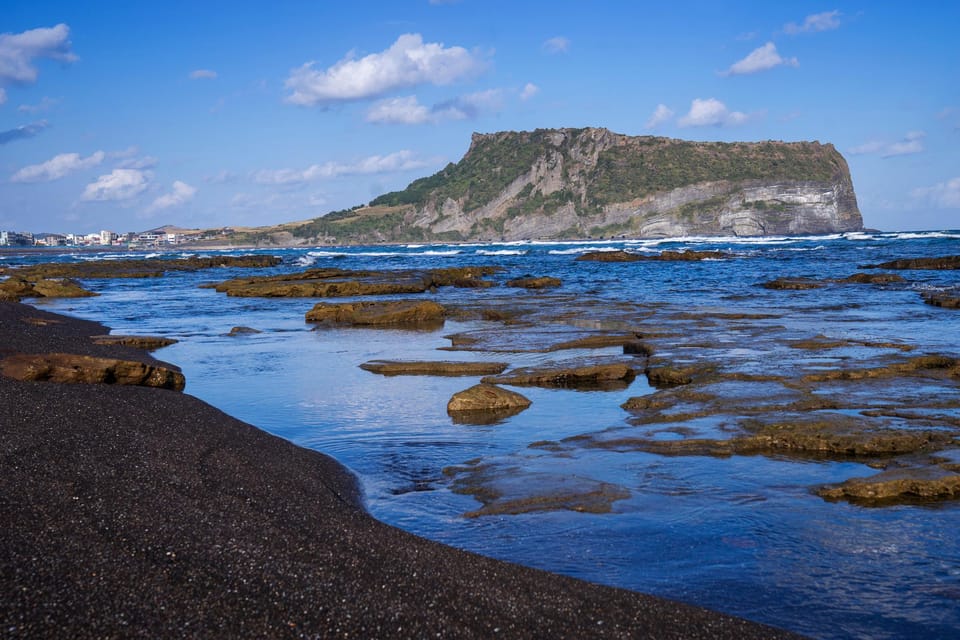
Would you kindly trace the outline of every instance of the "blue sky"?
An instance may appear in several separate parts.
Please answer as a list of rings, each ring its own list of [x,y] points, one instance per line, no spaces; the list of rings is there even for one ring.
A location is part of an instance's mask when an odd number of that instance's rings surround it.
[[[959,228],[960,220],[960,3],[580,2],[501,2],[497,0],[391,0],[380,2],[148,2],[7,0],[0,14],[0,229],[42,232],[139,231],[166,224],[194,227],[260,225],[307,219],[373,199],[462,157],[474,132],[597,125],[628,135],[658,135],[697,140],[816,140],[833,143],[848,160],[866,226],[888,230]]]

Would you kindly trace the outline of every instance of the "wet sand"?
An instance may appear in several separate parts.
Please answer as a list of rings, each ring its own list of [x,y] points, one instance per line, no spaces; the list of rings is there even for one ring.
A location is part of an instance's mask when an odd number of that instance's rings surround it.
[[[185,393],[144,387],[24,382],[0,376],[0,514],[0,636],[13,638],[192,637],[499,637],[762,638],[796,637],[785,632],[707,610],[625,590],[610,588],[474,555],[422,539],[376,521],[364,511],[354,478],[332,458],[297,446],[234,419]],[[126,347],[94,344],[88,337],[108,333],[103,325],[51,314],[22,304],[0,302],[0,358],[17,353],[63,352],[157,362],[145,352]]]

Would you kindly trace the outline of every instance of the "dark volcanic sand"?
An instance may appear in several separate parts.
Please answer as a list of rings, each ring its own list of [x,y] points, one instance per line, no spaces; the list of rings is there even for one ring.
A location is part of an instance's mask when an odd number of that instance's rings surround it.
[[[778,630],[682,604],[496,561],[427,541],[373,520],[362,508],[354,478],[330,457],[296,446],[232,418],[189,395],[153,388],[26,382],[0,377],[0,638],[191,637],[543,637],[768,638],[793,637]],[[16,353],[68,352],[153,361],[149,355],[129,348],[94,345],[87,337],[109,332],[103,325],[56,316],[24,305],[0,302],[0,357]],[[23,322],[24,317],[61,321],[43,326]]]

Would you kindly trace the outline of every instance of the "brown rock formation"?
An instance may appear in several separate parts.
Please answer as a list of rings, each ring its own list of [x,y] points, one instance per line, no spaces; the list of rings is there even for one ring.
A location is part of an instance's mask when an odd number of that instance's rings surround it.
[[[613,383],[628,383],[634,379],[636,371],[626,363],[592,363],[578,366],[550,366],[519,368],[502,375],[482,378],[482,382],[492,384],[503,384],[515,386],[529,386],[588,389],[600,389],[612,387],[624,388],[624,384],[609,384]]]
[[[63,353],[49,353],[47,354],[19,354],[9,356],[0,361],[0,374],[14,379],[28,381],[44,381],[69,383],[134,385],[170,389],[180,391],[185,387],[185,378],[181,373],[165,367],[146,364],[141,362]]]
[[[177,340],[169,338],[158,336],[122,335],[100,335],[91,337],[94,343],[100,345],[117,345],[128,346],[151,351],[156,349],[175,344]]]
[[[803,278],[777,278],[777,279],[760,284],[766,289],[779,290],[805,290],[821,288],[825,285],[821,281]]]
[[[399,301],[387,301],[344,303],[317,303],[306,315],[306,322],[364,326],[376,326],[393,325],[418,327],[433,326],[442,326],[446,310],[436,302],[427,301],[401,300]]]
[[[634,262],[642,259],[639,255],[620,250],[615,251],[598,251],[585,253],[577,257],[574,261],[614,262]]]
[[[509,364],[500,362],[467,362],[445,361],[397,361],[375,360],[359,365],[362,369],[387,376],[402,375],[457,376],[478,376],[502,373]]]
[[[498,387],[492,384],[482,383],[455,394],[448,403],[447,408],[448,413],[498,411],[518,411],[529,407],[531,403],[528,399],[518,393]]]
[[[883,263],[870,265],[864,265],[859,268],[872,269],[920,270],[951,270],[960,269],[960,255],[940,257],[900,259]]]
[[[539,277],[531,276],[526,276],[518,278],[512,279],[506,282],[506,286],[510,287],[532,289],[538,289],[558,287],[562,284],[561,280],[555,277],[543,276]]]
[[[850,479],[838,484],[821,487],[816,491],[817,495],[830,500],[848,500],[853,502],[885,504],[960,498],[960,473],[936,467],[924,467],[913,469],[892,469],[870,477]]]
[[[24,298],[59,297],[65,298],[86,297],[99,295],[83,288],[74,281],[64,278],[34,278],[30,279],[15,275],[0,283],[0,300],[18,301]]]

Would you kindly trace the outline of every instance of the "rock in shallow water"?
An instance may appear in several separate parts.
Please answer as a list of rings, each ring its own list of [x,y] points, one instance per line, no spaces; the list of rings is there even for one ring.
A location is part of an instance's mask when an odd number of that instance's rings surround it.
[[[514,410],[521,410],[530,406],[531,402],[519,393],[504,389],[492,384],[481,383],[455,394],[448,403],[447,407],[448,413],[461,412],[472,412]]]
[[[466,362],[444,361],[399,361],[375,360],[359,365],[361,369],[388,376],[399,375],[465,376],[492,375],[500,373],[507,368],[508,364],[500,362]]]
[[[361,302],[336,304],[332,303],[317,303],[306,315],[306,322],[363,326],[407,326],[417,328],[442,326],[446,312],[443,306],[435,302],[423,301],[401,300],[396,301]]]

